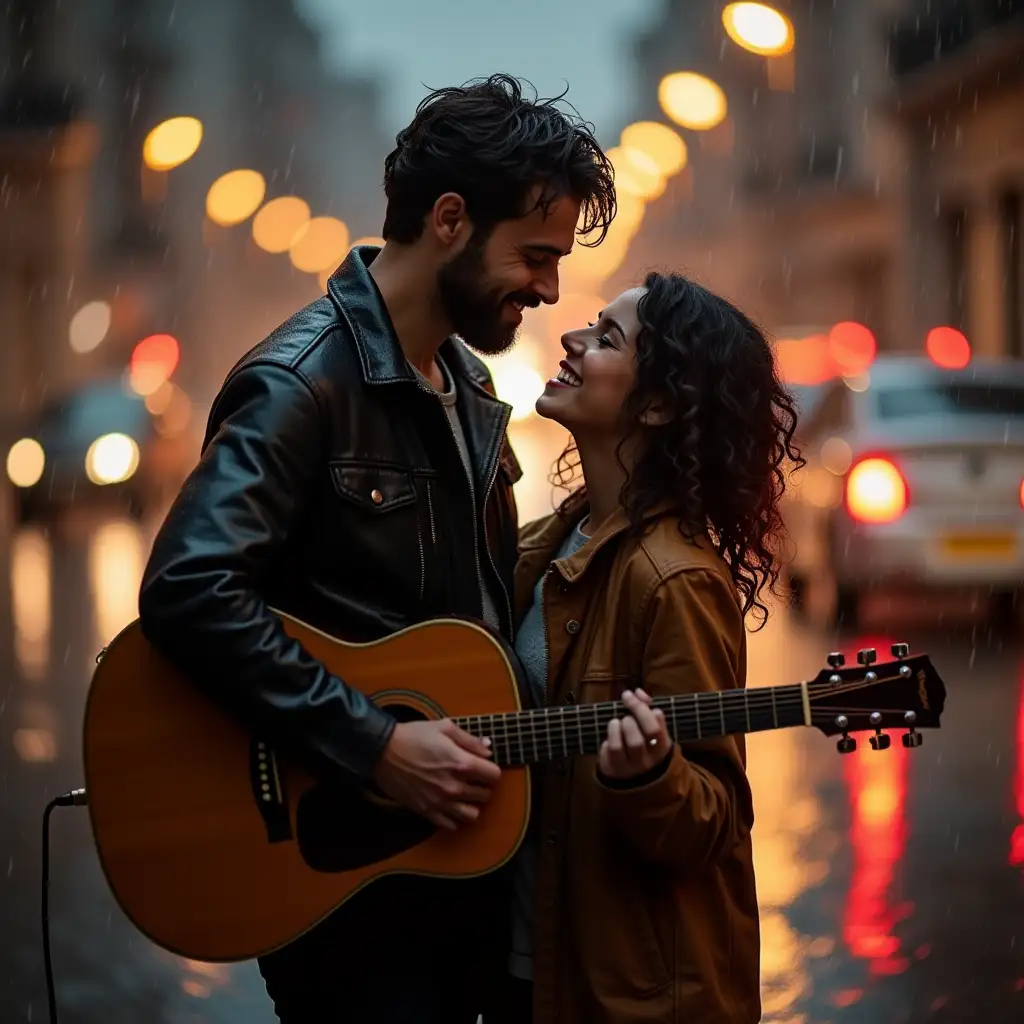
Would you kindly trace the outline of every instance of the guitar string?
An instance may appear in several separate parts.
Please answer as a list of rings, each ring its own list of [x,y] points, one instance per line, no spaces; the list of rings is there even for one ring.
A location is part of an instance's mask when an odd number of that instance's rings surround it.
[[[622,702],[600,702],[561,708],[529,709],[523,712],[461,717],[456,721],[477,729],[508,749],[511,756],[513,743],[522,757],[529,743],[537,754],[542,743],[554,754],[553,740],[561,739],[561,745],[566,747],[571,733],[574,740],[573,749],[578,745],[589,747],[606,735],[607,722],[599,719],[609,718],[620,709],[628,715]],[[655,700],[654,706],[668,709],[673,731],[699,729],[696,738],[708,738],[750,731],[742,728],[720,732],[725,716],[741,715],[746,719],[752,693],[748,691],[721,691],[722,699],[718,708],[694,706],[678,707],[672,706],[681,699],[711,696],[708,694],[681,694]],[[802,692],[786,686],[760,693],[751,710],[764,711],[774,702],[775,712],[773,718],[777,727],[778,710],[793,711],[802,705]],[[835,694],[867,688],[901,677],[893,676],[881,680],[851,682],[839,689],[829,684],[816,685],[816,691],[827,690]],[[812,724],[832,718],[836,713],[868,714],[865,708],[831,706],[828,711],[811,709]],[[700,737],[700,724],[709,724],[708,718],[718,719],[705,737]],[[901,709],[873,708],[875,711],[898,714]],[[492,729],[483,728],[483,719],[494,718]],[[732,708],[725,708],[725,700],[731,700]],[[738,702],[740,697],[746,698],[741,707]],[[791,725],[805,724],[801,721]]]
[[[767,689],[763,691],[717,691],[721,698],[718,707],[699,708],[699,701],[707,702],[712,692],[671,695],[654,699],[653,707],[669,711],[674,715],[685,714],[692,715],[695,720],[705,716],[720,717],[723,710],[727,713],[741,713],[762,711],[772,707],[795,707],[802,704],[803,695],[799,683],[792,686]],[[559,707],[525,709],[518,712],[507,712],[459,717],[453,720],[459,723],[492,718],[496,733],[513,730],[517,733],[525,728],[535,732],[537,724],[554,722],[554,727],[561,728],[565,717],[586,714],[604,716],[624,717],[629,714],[623,703],[605,701]],[[902,678],[893,676],[870,682],[851,682],[839,688],[828,684],[808,684],[815,687],[814,693],[828,692],[837,696]],[[696,707],[672,707],[676,702],[697,699]],[[724,702],[732,703],[733,708],[724,709]],[[818,709],[812,709],[812,715],[823,713]]]

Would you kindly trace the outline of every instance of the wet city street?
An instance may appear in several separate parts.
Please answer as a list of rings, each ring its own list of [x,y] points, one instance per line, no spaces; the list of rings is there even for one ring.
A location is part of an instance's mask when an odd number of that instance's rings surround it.
[[[815,676],[829,650],[875,646],[883,659],[894,640],[930,654],[948,689],[941,731],[929,731],[921,748],[873,752],[863,737],[855,754],[845,757],[817,730],[796,729],[751,737],[748,755],[756,802],[755,850],[762,917],[764,1021],[813,1024],[892,1024],[922,1021],[1016,1022],[1024,1019],[1024,646],[990,634],[981,616],[967,606],[881,601],[868,610],[873,627],[838,638],[777,613],[765,631],[750,636],[749,685],[784,684]],[[79,733],[96,651],[135,615],[137,588],[152,528],[103,514],[44,529],[13,530],[3,550],[0,716],[0,920],[0,1022],[41,1021],[47,1019],[39,914],[41,812],[48,798],[82,784]],[[254,964],[223,966],[186,961],[164,953],[134,931],[109,895],[96,857],[85,809],[61,809],[54,815],[51,899],[53,958],[63,1024],[227,1022],[263,1024],[274,1019]]]

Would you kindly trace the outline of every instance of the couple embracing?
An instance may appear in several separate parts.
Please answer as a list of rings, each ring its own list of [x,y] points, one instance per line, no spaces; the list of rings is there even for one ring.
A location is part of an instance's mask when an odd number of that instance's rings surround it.
[[[480,358],[512,346],[525,308],[559,300],[559,264],[581,233],[600,236],[616,213],[612,168],[586,125],[553,102],[528,99],[515,79],[499,75],[425,98],[385,162],[385,245],[355,248],[329,280],[326,294],[290,318],[235,364],[212,406],[202,454],[155,539],[140,592],[140,619],[147,638],[215,700],[330,784],[371,784],[442,828],[457,830],[481,815],[500,773],[486,744],[447,721],[401,723],[331,673],[285,632],[272,607],[339,637],[370,641],[429,618],[454,615],[480,619],[514,646],[529,684],[525,706],[622,699],[628,713],[608,724],[599,755],[534,771],[534,816],[523,844],[507,867],[475,880],[387,877],[364,889],[307,934],[258,961],[267,989],[282,1023],[475,1024],[625,1024],[635,1022],[752,1024],[760,1019],[758,915],[751,849],[752,804],[742,737],[678,745],[652,697],[743,688],[746,671],[745,618],[768,613],[760,595],[777,577],[778,506],[796,418],[765,337],[739,309],[680,275],[654,272],[569,333],[535,410],[566,428],[583,479],[551,516],[520,526],[512,490],[521,473],[505,433],[509,414]]]

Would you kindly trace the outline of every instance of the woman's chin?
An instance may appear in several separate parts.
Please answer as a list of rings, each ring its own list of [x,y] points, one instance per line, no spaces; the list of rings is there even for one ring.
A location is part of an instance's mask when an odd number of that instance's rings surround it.
[[[546,391],[537,400],[535,404],[535,411],[540,417],[552,420],[559,423],[564,426],[565,424],[558,408],[559,404],[557,398],[557,394],[551,394]]]

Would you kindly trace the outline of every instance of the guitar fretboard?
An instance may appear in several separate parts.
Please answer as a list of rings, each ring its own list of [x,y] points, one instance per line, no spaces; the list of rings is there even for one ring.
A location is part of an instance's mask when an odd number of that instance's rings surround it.
[[[496,763],[502,766],[514,766],[597,753],[607,734],[608,723],[614,717],[628,717],[629,713],[622,702],[603,702],[536,709],[519,712],[455,718],[455,723],[473,735],[490,739]],[[792,727],[805,724],[803,689],[800,684],[777,687],[678,695],[653,700],[653,706],[664,712],[669,732],[677,742],[690,742],[736,734]]]

